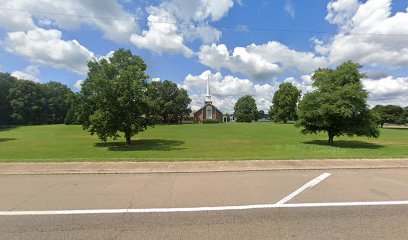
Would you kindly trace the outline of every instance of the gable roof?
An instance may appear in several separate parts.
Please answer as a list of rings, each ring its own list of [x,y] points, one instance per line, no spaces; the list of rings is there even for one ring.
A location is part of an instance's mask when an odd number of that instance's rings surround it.
[[[200,111],[204,109],[205,107],[210,105],[211,106],[213,107],[222,114],[223,114],[217,107],[212,104],[207,104],[205,105],[198,110],[193,113],[195,114]]]

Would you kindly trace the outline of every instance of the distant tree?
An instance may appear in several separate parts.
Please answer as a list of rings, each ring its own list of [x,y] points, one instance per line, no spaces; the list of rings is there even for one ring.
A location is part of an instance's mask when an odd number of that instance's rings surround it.
[[[404,110],[402,107],[394,105],[388,105],[384,106],[380,105],[376,105],[373,109],[374,112],[378,114],[379,118],[379,123],[382,128],[385,123],[398,124],[405,124],[407,121]]]
[[[407,120],[408,120],[408,106],[404,108],[404,113]]]
[[[329,69],[320,69],[316,71],[313,76],[313,86],[316,90],[312,92],[305,94],[302,100],[300,101],[298,114],[299,118],[296,125],[303,128],[302,133],[306,134],[308,133],[327,132],[329,138],[328,142],[330,145],[334,144],[334,137],[346,134],[350,136],[355,135],[360,136],[379,137],[379,129],[375,117],[368,108],[366,103],[368,94],[363,88],[361,80],[365,75],[359,72],[361,65],[348,61],[339,66],[335,70]]]
[[[147,80],[149,76],[145,72],[147,67],[142,58],[138,56],[133,55],[130,50],[119,49],[108,59],[95,60],[88,61],[88,66],[89,70],[87,78],[84,82],[80,93],[81,99],[81,120],[84,128],[89,130],[92,135],[96,133],[101,140],[106,142],[109,137],[116,139],[120,136],[120,132],[124,133],[127,144],[131,144],[131,137],[145,130],[149,126],[154,124],[155,119],[152,115],[151,108],[151,104],[147,95]]]
[[[234,107],[234,115],[236,119],[237,122],[247,122],[256,121],[258,118],[258,112],[255,99],[251,96],[247,95],[240,98],[239,98]]]
[[[12,108],[10,102],[9,96],[9,92],[10,88],[14,85],[17,80],[16,78],[7,73],[0,73],[0,125],[8,125],[12,123],[11,120]]]
[[[259,110],[258,113],[258,120],[264,118],[268,117],[267,116],[267,114],[265,114],[264,110]]]
[[[270,112],[269,114],[274,122],[282,122],[287,123],[288,121],[292,121],[297,120],[297,104],[299,100],[302,92],[290,83],[283,83],[279,85],[279,90],[276,91],[273,97],[272,102],[273,105],[270,108]]]
[[[70,89],[65,85],[58,82],[53,82],[53,81],[43,85],[45,92],[47,100],[47,107],[46,112],[47,110],[48,118],[47,123],[56,124],[64,123],[64,120],[67,114],[69,107],[69,100],[74,94],[71,89]]]
[[[81,107],[80,97],[78,93],[77,94],[73,94],[69,96],[67,100],[68,104],[68,110],[65,117],[64,122],[67,125],[81,124],[80,117],[80,105]]]
[[[157,115],[161,116],[163,122],[168,123],[174,123],[181,122],[184,117],[188,116],[191,112],[191,110],[188,106],[191,102],[187,92],[185,89],[179,89],[176,84],[170,81],[166,80],[162,82],[160,81],[150,83],[148,89],[148,94],[154,106]]]
[[[32,125],[39,124],[44,124],[48,123],[47,99],[46,92],[43,85],[31,81],[25,80],[17,80],[14,85],[10,88],[9,93],[10,104],[12,109],[11,116],[14,124]]]

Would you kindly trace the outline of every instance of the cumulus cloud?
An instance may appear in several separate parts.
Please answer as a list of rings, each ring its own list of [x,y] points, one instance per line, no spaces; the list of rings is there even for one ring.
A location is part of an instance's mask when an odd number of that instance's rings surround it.
[[[185,46],[184,41],[183,35],[180,34],[178,26],[175,23],[175,19],[169,12],[162,8],[154,7],[150,7],[148,10],[149,14],[148,21],[149,30],[144,30],[141,35],[136,34],[132,34],[130,41],[134,44],[140,48],[145,48],[157,53],[163,53],[182,54],[187,57],[192,56],[193,53],[192,50]]]
[[[297,79],[293,77],[289,77],[284,80],[285,83],[290,83],[300,90],[302,91],[302,95],[308,92],[310,92],[314,90],[313,86],[312,85],[312,76],[310,75],[302,75],[300,79]]]
[[[363,79],[363,84],[365,88],[369,94],[369,101],[368,101],[371,106],[380,105],[385,105],[390,104],[404,106],[408,106],[408,77],[395,77],[389,76],[384,78],[378,79]]]
[[[77,40],[70,40],[68,41],[62,40],[62,34],[60,31],[51,29],[47,30],[39,28],[34,29],[26,32],[21,31],[19,32],[12,32],[8,33],[4,41],[5,48],[8,52],[22,56],[34,62],[58,68],[62,68],[79,74],[85,74],[87,70],[87,61],[95,56],[93,52],[90,51],[79,43]]]
[[[11,73],[11,75],[19,79],[28,80],[35,82],[40,82],[38,76],[40,72],[38,66],[28,66],[22,71],[15,71]]]
[[[22,10],[25,12],[6,10],[0,11],[0,27],[4,27],[10,31],[27,31],[37,28],[37,24],[50,26],[50,25],[69,30],[75,29],[84,24],[99,29],[103,34],[105,38],[116,41],[128,41],[130,34],[136,32],[138,27],[132,14],[124,10],[122,6],[115,0],[89,0],[85,1],[79,0],[62,1],[42,0],[33,1],[31,0],[21,0],[17,1],[11,0],[5,0],[1,2],[3,8]],[[79,17],[65,16],[63,15],[84,16],[90,17]],[[60,13],[60,15],[50,14],[46,13]]]
[[[392,16],[391,0],[369,0],[361,3],[356,0],[333,0],[328,5],[328,14],[326,18],[330,23],[338,25],[339,31],[331,40],[325,43],[317,42],[317,47],[322,52],[326,52],[331,64],[339,64],[347,60],[352,60],[360,63],[364,65],[375,66],[398,67],[404,67],[408,66],[408,38],[400,35],[406,35],[408,31],[408,12],[398,12]]]
[[[188,57],[193,56],[193,51],[186,46],[186,41],[193,41],[199,38],[203,43],[218,42],[221,36],[221,32],[206,23],[217,21],[226,15],[234,3],[233,0],[170,0],[162,3],[156,6],[151,6],[147,8],[148,15],[148,30],[144,30],[141,34],[132,34],[130,39],[133,44],[140,48],[145,48],[157,53],[163,53],[182,54]]]
[[[202,46],[198,55],[200,62],[205,65],[217,70],[221,68],[226,68],[233,72],[239,72],[249,77],[256,79],[262,79],[279,74],[285,71],[305,73],[310,73],[318,68],[327,66],[326,58],[318,56],[311,52],[302,52],[294,50],[281,43],[275,41],[271,41],[261,45],[252,44],[245,47],[236,47],[230,55],[227,47],[223,44],[218,45],[216,44]]]

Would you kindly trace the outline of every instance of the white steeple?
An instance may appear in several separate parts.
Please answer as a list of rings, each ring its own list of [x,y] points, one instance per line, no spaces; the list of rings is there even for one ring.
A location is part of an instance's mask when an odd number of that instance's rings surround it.
[[[212,101],[210,91],[209,79],[209,75],[208,74],[207,83],[207,91],[205,100],[205,104],[210,103],[208,104],[212,104]]]

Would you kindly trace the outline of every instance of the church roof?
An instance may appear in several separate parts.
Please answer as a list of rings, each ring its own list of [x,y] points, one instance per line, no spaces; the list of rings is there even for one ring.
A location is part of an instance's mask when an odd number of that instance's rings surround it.
[[[222,113],[218,108],[211,103],[207,103],[209,104],[206,104],[202,107],[196,111],[195,110],[194,114],[200,111],[201,110],[203,110],[206,106],[210,105],[215,108],[215,109],[221,113]]]

